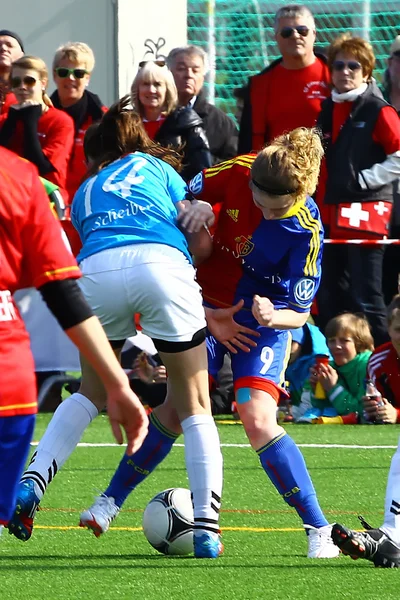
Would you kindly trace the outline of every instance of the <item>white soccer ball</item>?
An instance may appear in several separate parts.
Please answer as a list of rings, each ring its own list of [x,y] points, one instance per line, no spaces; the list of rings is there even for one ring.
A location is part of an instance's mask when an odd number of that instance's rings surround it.
[[[194,521],[193,508],[190,490],[181,488],[172,488],[163,491],[156,495],[148,504],[144,512],[143,517],[142,525],[144,533],[149,543],[157,550],[161,553],[168,555],[186,555],[193,552],[193,533]]]

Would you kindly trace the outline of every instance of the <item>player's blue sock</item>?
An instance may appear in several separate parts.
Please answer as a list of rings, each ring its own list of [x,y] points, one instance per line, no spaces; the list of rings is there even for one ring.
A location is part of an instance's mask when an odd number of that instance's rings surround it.
[[[318,528],[328,524],[319,505],[316,494],[303,457],[295,442],[284,432],[257,451],[262,466],[275,487],[282,496],[286,503],[295,508],[303,523]]]
[[[117,506],[120,508],[128,496],[136,487],[141,482],[157,467],[168,454],[178,436],[164,427],[152,412],[149,418],[149,426],[148,433],[140,449],[134,454],[130,456],[125,454],[120,463],[108,487],[104,493],[106,496],[113,497]]]

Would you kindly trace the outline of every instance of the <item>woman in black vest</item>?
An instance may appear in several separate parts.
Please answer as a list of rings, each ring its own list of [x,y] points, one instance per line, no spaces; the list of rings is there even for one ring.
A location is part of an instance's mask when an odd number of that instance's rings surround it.
[[[164,62],[157,60],[140,63],[140,68],[132,84],[131,91],[132,104],[135,110],[141,115],[144,127],[150,138],[158,142],[165,147],[170,146],[183,150],[183,167],[180,174],[187,181],[205,168],[211,166],[212,160],[208,142],[201,119],[191,106],[183,107],[178,107],[178,95],[173,76]]]
[[[326,154],[317,197],[327,237],[344,240],[365,239],[380,239],[388,233],[393,198],[392,183],[400,174],[400,122],[396,112],[383,98],[372,77],[375,59],[371,45],[365,40],[345,34],[333,42],[328,51],[328,65],[331,73],[333,89],[331,97],[324,101],[318,121],[326,144]],[[318,301],[320,326],[324,327],[331,318],[344,311],[364,313],[369,320],[376,345],[387,341],[386,310],[382,292],[382,266],[384,247],[379,245],[354,245],[345,243],[338,245],[327,245],[324,249],[321,286]]]

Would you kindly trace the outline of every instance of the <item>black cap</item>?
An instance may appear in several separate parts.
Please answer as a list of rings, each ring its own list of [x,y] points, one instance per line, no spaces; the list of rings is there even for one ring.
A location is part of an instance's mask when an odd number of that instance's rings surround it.
[[[0,36],[6,36],[14,38],[17,41],[21,48],[22,52],[25,52],[24,47],[22,40],[19,35],[11,31],[4,29],[2,30],[0,30]]]

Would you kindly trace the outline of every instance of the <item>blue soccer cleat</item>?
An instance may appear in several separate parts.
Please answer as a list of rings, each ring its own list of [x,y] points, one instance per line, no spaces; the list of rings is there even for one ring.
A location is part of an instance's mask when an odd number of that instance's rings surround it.
[[[219,534],[214,534],[206,532],[203,534],[198,536],[194,535],[194,554],[196,558],[217,558],[223,551],[223,545]]]
[[[9,530],[9,533],[21,540],[26,541],[31,537],[33,529],[33,521],[40,502],[40,500],[35,492],[34,485],[34,481],[30,479],[27,479],[20,482],[17,494],[16,508],[12,517],[7,526]]]

